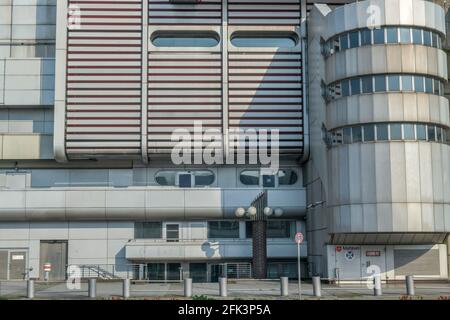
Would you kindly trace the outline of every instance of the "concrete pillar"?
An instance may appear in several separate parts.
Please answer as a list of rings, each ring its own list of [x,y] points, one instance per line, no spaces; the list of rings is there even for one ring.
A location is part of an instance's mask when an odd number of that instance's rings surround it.
[[[280,280],[280,295],[283,296],[288,296],[289,294],[289,282],[288,277],[281,277]]]
[[[253,277],[256,279],[265,279],[267,274],[267,243],[266,226],[267,222],[263,220],[256,220],[252,221],[253,241]]]
[[[33,299],[34,297],[34,280],[27,280],[27,298],[29,299]]]
[[[130,296],[130,283],[131,285],[130,279],[126,278],[128,279],[123,279],[123,286],[122,290],[123,294],[123,298],[129,298]]]
[[[412,275],[407,275],[405,279],[406,285],[406,291],[408,296],[414,296],[415,294],[414,280]]]
[[[315,297],[321,297],[321,278],[318,276],[314,276],[313,278],[312,276],[313,289],[313,293]]]
[[[221,297],[227,297],[227,278],[223,277],[220,277],[219,280],[219,293]]]
[[[380,296],[382,295],[381,280],[381,279],[380,275],[375,275],[374,278],[374,296]]]
[[[89,279],[88,282],[88,294],[89,298],[96,298],[97,294],[96,281],[98,279]]]
[[[187,278],[185,279],[184,280],[184,296],[188,298],[191,297],[192,297],[192,278]]]

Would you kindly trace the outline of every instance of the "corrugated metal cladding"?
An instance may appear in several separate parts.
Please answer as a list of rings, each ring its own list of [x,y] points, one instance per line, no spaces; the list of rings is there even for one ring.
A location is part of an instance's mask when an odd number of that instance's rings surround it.
[[[303,152],[303,122],[302,57],[300,45],[291,50],[248,48],[234,48],[228,40],[238,31],[299,31],[301,11],[300,0],[271,1],[267,0],[204,0],[198,4],[175,4],[168,0],[148,0],[148,17],[149,39],[153,32],[168,30],[197,31],[214,31],[222,38],[219,46],[208,48],[157,48],[150,44],[148,51],[148,79],[142,79],[142,47],[142,19],[148,18],[142,14],[143,3],[138,0],[111,1],[72,0],[68,2],[80,6],[82,18],[82,29],[68,32],[68,62],[66,151],[69,157],[121,155],[136,157],[141,156],[141,138],[147,136],[148,157],[157,154],[169,154],[175,142],[171,141],[172,130],[179,128],[192,132],[194,121],[201,121],[204,130],[213,128],[223,134],[226,129],[279,129],[281,153],[300,157]],[[142,85],[146,86],[148,100],[142,104]],[[147,117],[147,126],[140,120]]]
[[[68,4],[79,7],[82,19],[80,29],[68,29],[67,61],[66,151],[68,155],[101,154],[121,154],[138,155],[141,151],[141,76],[142,32],[142,1],[130,0],[113,1],[99,0],[69,0]]]

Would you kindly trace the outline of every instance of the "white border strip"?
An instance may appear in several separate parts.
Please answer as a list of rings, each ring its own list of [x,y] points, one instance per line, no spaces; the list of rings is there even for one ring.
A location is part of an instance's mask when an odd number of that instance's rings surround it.
[[[67,19],[68,11],[68,0],[58,0],[56,3],[57,8],[56,35],[55,73],[55,89],[54,112],[54,156],[57,162],[67,162],[68,160],[65,148],[65,134],[66,112],[66,76],[67,54],[67,43],[68,23]]]

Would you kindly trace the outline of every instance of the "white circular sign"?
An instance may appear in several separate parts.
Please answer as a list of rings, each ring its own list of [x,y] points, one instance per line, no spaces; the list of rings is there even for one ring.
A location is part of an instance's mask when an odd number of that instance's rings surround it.
[[[303,242],[304,238],[303,234],[300,232],[298,232],[295,236],[295,241],[297,244],[301,244]]]
[[[345,254],[345,258],[347,261],[351,261],[354,260],[355,256],[354,252],[350,250],[348,250]]]

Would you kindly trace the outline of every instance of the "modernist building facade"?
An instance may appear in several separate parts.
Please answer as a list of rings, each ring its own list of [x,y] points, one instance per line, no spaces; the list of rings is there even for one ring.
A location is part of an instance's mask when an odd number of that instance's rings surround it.
[[[252,271],[252,221],[249,217],[255,200],[264,193],[267,208],[267,277],[297,276],[295,232],[307,235],[301,251],[303,275],[319,274],[328,279],[361,279],[371,275],[375,265],[386,279],[400,279],[407,274],[436,279],[448,277],[447,235],[450,230],[449,106],[444,94],[447,77],[447,56],[443,49],[446,33],[444,8],[432,2],[420,0],[364,1],[345,5],[346,1],[332,1],[330,5],[298,0],[275,1],[231,0],[179,1],[138,1],[0,0],[0,279],[43,278],[43,263],[52,263],[52,279],[65,279],[68,266],[77,266],[84,276],[118,277],[129,276],[153,280],[176,280],[190,275],[196,281],[216,281],[219,276],[250,278]],[[249,131],[258,133],[255,141],[262,143],[265,129],[279,131],[278,148],[270,154],[280,160],[276,169],[260,163],[226,163],[227,156],[242,152],[250,160],[253,149],[236,143],[235,137],[244,137]],[[201,140],[194,135],[181,146],[195,158],[213,144],[216,163],[173,163],[174,131],[186,135],[202,132]]]

